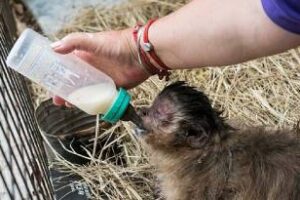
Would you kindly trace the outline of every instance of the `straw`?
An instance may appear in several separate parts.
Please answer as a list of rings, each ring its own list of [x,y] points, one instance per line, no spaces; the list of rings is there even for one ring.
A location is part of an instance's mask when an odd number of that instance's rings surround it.
[[[224,111],[223,115],[232,122],[248,125],[264,125],[272,128],[290,126],[294,126],[298,122],[300,114],[300,59],[299,48],[275,56],[259,59],[236,65],[219,68],[209,67],[192,70],[181,70],[173,73],[170,80],[185,80],[190,84],[199,88],[209,96],[214,107]],[[142,147],[133,133],[131,124],[126,122],[120,122],[108,129],[101,130],[95,140],[99,143],[104,140],[104,146],[96,151],[86,147],[90,157],[94,162],[86,166],[77,166],[60,159],[54,163],[63,170],[72,172],[81,176],[91,187],[95,199],[154,199],[155,171]],[[69,33],[78,31],[91,32],[120,29],[133,26],[138,22],[144,22],[150,18],[163,16],[177,9],[188,1],[164,0],[131,0],[115,7],[109,8],[86,8],[81,11],[78,17],[54,37],[60,38]],[[133,106],[148,106],[167,83],[159,80],[156,76],[148,80],[138,87],[130,91],[133,97]],[[39,103],[46,95],[44,91],[33,85],[32,90],[35,96],[35,104]],[[103,151],[118,146],[122,151],[112,156]],[[107,142],[113,135],[117,137]]]

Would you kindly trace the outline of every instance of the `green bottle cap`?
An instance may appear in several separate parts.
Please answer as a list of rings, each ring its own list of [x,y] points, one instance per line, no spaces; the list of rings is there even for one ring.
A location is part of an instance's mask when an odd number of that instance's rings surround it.
[[[108,122],[113,123],[117,122],[124,114],[130,102],[131,97],[130,96],[126,90],[122,88],[120,88],[117,96],[112,104],[105,114],[103,115],[101,119]]]

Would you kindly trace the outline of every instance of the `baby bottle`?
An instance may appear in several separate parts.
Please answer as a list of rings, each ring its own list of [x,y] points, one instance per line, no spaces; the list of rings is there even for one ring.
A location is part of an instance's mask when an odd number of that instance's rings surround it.
[[[113,123],[119,120],[124,114],[130,102],[130,97],[127,91],[121,88],[117,91],[114,81],[107,75],[90,65],[73,54],[62,55],[53,51],[50,45],[52,42],[36,32],[30,29],[26,29],[21,35],[13,47],[6,61],[8,66],[57,95],[89,114],[93,115],[102,114],[102,120]]]

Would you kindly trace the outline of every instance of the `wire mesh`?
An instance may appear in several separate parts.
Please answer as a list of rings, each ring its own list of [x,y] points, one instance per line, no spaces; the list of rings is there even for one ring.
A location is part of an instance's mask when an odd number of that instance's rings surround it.
[[[53,200],[53,195],[52,186],[49,179],[49,172],[47,164],[45,151],[40,133],[34,117],[34,111],[25,79],[18,74],[8,69],[5,63],[6,58],[15,38],[15,26],[12,14],[8,4],[7,0],[1,0],[0,3],[0,200],[28,200],[32,199],[43,200]]]

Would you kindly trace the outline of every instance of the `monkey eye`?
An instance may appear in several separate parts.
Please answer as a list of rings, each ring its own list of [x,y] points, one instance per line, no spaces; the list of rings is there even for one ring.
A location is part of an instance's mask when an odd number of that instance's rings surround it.
[[[161,123],[162,126],[168,126],[170,123],[170,121],[168,120],[162,120]]]
[[[139,115],[143,116],[147,116],[148,114],[148,108],[142,107],[138,109],[138,111]]]
[[[155,110],[153,113],[153,117],[157,120],[159,121],[161,126],[167,126],[169,123],[169,119],[168,121],[160,110]]]
[[[159,110],[155,110],[153,114],[155,118],[160,119],[161,117],[161,112]]]

